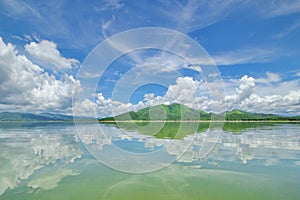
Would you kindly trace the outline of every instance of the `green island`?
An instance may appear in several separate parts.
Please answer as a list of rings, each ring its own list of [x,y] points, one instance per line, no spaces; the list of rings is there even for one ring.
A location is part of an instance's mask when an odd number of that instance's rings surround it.
[[[170,105],[160,105],[152,107],[148,107],[135,112],[131,111],[114,117],[103,118],[98,120],[100,123],[113,124],[127,131],[137,131],[145,135],[151,135],[157,138],[162,138],[181,139],[188,135],[196,132],[198,133],[205,132],[209,129],[216,127],[217,128],[221,127],[223,131],[229,132],[233,134],[241,134],[242,131],[253,128],[275,126],[279,123],[300,123],[300,116],[283,116],[272,114],[252,113],[239,110],[234,110],[219,114],[209,113],[200,110],[200,111],[193,109],[181,104],[172,104]]]
[[[159,105],[151,107],[144,108],[136,112],[132,111],[119,115],[112,117],[103,118],[99,119],[99,122],[104,122],[127,121],[142,121],[140,122],[149,121],[185,121],[211,121],[215,119],[221,119],[221,121],[232,122],[239,121],[249,121],[253,122],[258,121],[266,121],[270,122],[273,121],[277,122],[284,121],[290,122],[295,121],[300,121],[300,116],[284,116],[272,114],[256,113],[247,112],[240,110],[236,109],[219,114],[205,112],[205,111],[193,109],[181,104],[174,103],[170,105]]]
[[[170,105],[160,105],[144,108],[136,112],[131,111],[117,116],[97,119],[98,122],[102,124],[109,124],[128,131],[136,131],[145,135],[150,135],[159,138],[181,139],[190,134],[205,132],[209,129],[216,128],[222,128],[222,130],[234,134],[238,134],[247,129],[275,126],[279,123],[300,123],[300,116],[282,116],[273,114],[255,113],[247,112],[239,110],[234,110],[219,114],[210,113],[200,110],[195,110],[184,105],[175,103]],[[49,122],[54,123],[74,123],[74,116],[46,113],[35,114],[27,113],[20,113],[2,112],[0,115],[0,126],[3,125],[8,126],[6,122],[21,122],[20,126],[31,126],[27,123],[40,124],[44,122],[46,126]],[[79,122],[86,123],[96,120],[94,118],[77,118]]]
[[[123,122],[143,122],[152,121],[185,122],[183,121],[190,122],[205,122],[214,121],[237,122],[257,122],[273,122],[300,122],[300,116],[284,116],[272,114],[256,113],[247,112],[240,110],[236,109],[219,114],[205,112],[205,111],[193,109],[181,104],[174,103],[170,105],[159,105],[145,108],[141,109],[136,112],[132,111],[125,113],[112,117],[100,118],[96,120],[102,123],[115,123],[116,121]],[[26,121],[73,121],[75,117],[68,115],[57,114],[49,113],[43,113],[35,114],[29,113],[7,112],[2,112],[0,115],[0,121],[4,122],[9,121],[14,121],[19,122]],[[88,121],[95,118],[83,117],[79,117],[75,118],[83,121]]]

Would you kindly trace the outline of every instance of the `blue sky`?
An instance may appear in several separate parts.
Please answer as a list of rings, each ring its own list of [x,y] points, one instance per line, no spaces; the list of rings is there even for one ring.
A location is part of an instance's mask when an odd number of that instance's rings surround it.
[[[236,108],[254,112],[263,112],[293,115],[300,115],[300,64],[300,0],[283,1],[241,1],[237,0],[219,1],[121,1],[117,0],[97,1],[32,1],[0,0],[0,60],[0,95],[0,111],[49,112],[72,113],[72,108],[84,115],[92,115],[96,110],[97,116],[106,116],[162,103],[180,102],[194,108],[209,111],[221,105],[226,105],[227,110]],[[77,77],[77,73],[92,50],[100,43],[114,35],[131,29],[143,27],[167,28],[187,35],[200,44],[217,65],[224,85],[225,93],[224,99],[217,103],[211,100],[203,79],[195,72],[186,68],[183,59],[171,53],[153,49],[135,51],[122,56],[114,61],[100,78],[98,86],[92,95],[87,88],[93,86]],[[131,80],[123,85],[123,93],[127,88],[135,88],[129,99],[122,99],[122,91],[114,90],[124,77]],[[96,73],[84,74],[91,79],[99,77]],[[148,85],[138,85],[146,82],[148,80]]]

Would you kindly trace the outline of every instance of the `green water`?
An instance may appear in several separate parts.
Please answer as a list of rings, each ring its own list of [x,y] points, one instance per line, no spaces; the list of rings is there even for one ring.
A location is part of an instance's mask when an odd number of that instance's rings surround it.
[[[67,199],[162,199],[257,199],[298,199],[299,195],[299,183],[289,180],[283,178],[279,179],[270,175],[245,173],[216,169],[197,169],[186,166],[175,165],[160,171],[152,173],[140,175],[130,175],[114,171],[94,163],[90,163],[80,175],[69,176],[60,181],[55,188],[49,189],[33,189],[27,186],[22,186],[16,190],[9,191],[2,196],[1,199]],[[82,162],[90,162],[87,160],[82,160]],[[48,174],[50,177],[54,174]]]
[[[84,146],[84,141],[80,141],[74,133],[74,125],[64,124],[49,126],[29,126],[23,125],[16,127],[0,128],[0,200],[22,199],[23,200],[82,199],[96,200],[101,199],[199,199],[207,200],[264,199],[288,199],[295,200],[300,199],[300,143],[300,126],[295,124],[283,124],[259,127],[252,126],[241,131],[238,135],[228,132],[224,132],[221,137],[220,142],[206,158],[201,160],[197,159],[197,144],[193,144],[187,155],[189,159],[180,159],[167,167],[148,173],[134,174],[121,172],[110,168],[102,164],[87,152]],[[119,134],[112,136],[112,142],[117,141],[129,150],[135,150],[139,148],[148,148],[146,144],[148,139],[154,139],[148,136],[145,140],[136,140],[132,138],[141,137],[130,132],[126,139],[118,140]],[[156,139],[156,143],[161,142],[157,149],[167,144],[163,139]],[[112,144],[105,143],[100,150],[105,152],[106,147]],[[106,129],[116,131],[110,124]],[[167,151],[171,156],[175,151]],[[188,140],[188,136],[181,141]]]

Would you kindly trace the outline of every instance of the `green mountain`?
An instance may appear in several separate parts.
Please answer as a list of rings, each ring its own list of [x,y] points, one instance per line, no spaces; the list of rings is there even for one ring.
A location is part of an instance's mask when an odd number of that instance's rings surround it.
[[[108,122],[113,123],[120,128],[129,131],[137,131],[145,135],[151,135],[157,138],[162,138],[181,139],[190,134],[197,132],[206,132],[210,126],[210,121],[213,115],[213,119],[220,119],[225,113],[225,120],[227,121],[222,126],[223,131],[230,132],[234,134],[240,134],[243,130],[265,126],[271,126],[276,125],[276,121],[286,121],[286,124],[293,120],[300,120],[300,116],[292,117],[287,117],[270,114],[253,113],[236,110],[229,111],[220,115],[204,112],[206,111],[199,111],[187,107],[187,106],[179,104],[172,104],[170,105],[161,105],[145,108],[135,112],[131,111],[114,117],[100,119],[99,122]],[[204,120],[201,123],[193,122],[193,120]],[[188,121],[184,123],[178,122],[182,120]],[[254,123],[250,121],[256,121],[259,123]],[[164,122],[164,120],[173,122]]]
[[[68,115],[55,114],[49,113],[44,113],[36,114],[26,113],[8,112],[3,112],[1,113],[0,114],[0,121],[69,121],[73,120],[73,117]]]
[[[231,121],[239,120],[244,121],[251,120],[249,121],[264,120],[282,120],[286,117],[282,117],[277,115],[271,114],[253,113],[243,111],[235,109],[236,110],[234,110],[227,112],[226,111],[226,115],[225,119]]]
[[[196,110],[187,107],[187,106],[179,104],[172,104],[170,105],[159,105],[142,109],[136,112],[131,111],[114,117],[104,118],[100,120],[103,121],[111,121],[115,120],[119,121],[138,120],[148,121],[153,120],[177,120],[175,121],[184,120],[198,120],[200,116],[200,112]]]
[[[184,105],[175,103],[170,105],[159,105],[152,107],[148,107],[140,110],[136,112],[131,111],[117,116],[99,119],[99,121],[128,121],[132,120],[147,121],[165,120],[170,121],[178,121],[207,120],[211,120],[213,114],[214,115],[214,119],[218,119],[221,115],[209,113],[200,110],[200,111],[190,108]],[[273,121],[271,120],[278,121],[282,120],[285,121],[296,121],[300,120],[300,116],[286,117],[288,116],[281,116],[273,114],[254,113],[242,111],[236,109],[222,114],[223,116],[225,113],[225,120],[228,121]]]

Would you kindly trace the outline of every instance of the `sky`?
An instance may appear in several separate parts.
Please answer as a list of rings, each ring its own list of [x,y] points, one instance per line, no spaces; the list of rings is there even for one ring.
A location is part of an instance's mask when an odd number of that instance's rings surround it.
[[[216,1],[195,0],[185,1],[141,0],[121,1],[117,0],[83,1],[32,1],[0,0],[0,111],[41,113],[48,112],[103,117],[160,104],[182,103],[192,108],[209,112],[214,111],[238,109],[251,112],[261,112],[288,115],[300,115],[300,0],[281,0],[256,1],[238,0]],[[108,61],[115,52],[118,56]],[[145,32],[137,32],[133,30],[141,30]],[[108,65],[100,65],[110,61]]]

